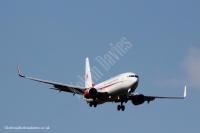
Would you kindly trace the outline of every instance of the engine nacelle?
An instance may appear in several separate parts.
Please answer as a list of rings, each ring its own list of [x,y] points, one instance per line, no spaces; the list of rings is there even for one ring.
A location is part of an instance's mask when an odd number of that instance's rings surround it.
[[[86,89],[84,93],[84,97],[88,99],[93,98],[95,98],[96,97],[98,92],[97,91],[95,88],[89,88],[91,89]]]
[[[131,100],[134,105],[139,105],[144,103],[145,99],[144,95],[140,94],[136,94],[131,96],[130,95]]]

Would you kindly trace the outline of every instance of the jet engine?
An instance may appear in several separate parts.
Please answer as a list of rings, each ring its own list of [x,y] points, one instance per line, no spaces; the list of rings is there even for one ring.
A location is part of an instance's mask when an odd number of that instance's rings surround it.
[[[137,94],[130,96],[130,98],[133,104],[135,105],[139,105],[144,103],[145,99],[144,95],[140,94]]]
[[[91,98],[95,98],[96,97],[98,92],[97,91],[95,88],[89,88],[91,89],[86,89],[84,93],[84,97],[88,99]]]

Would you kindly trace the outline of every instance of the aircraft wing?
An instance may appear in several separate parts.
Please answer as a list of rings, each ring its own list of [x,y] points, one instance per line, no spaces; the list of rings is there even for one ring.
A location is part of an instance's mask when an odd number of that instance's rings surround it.
[[[168,99],[184,99],[186,96],[186,87],[185,85],[184,92],[183,96],[178,97],[170,96],[153,96],[143,95],[144,97],[144,101],[147,101],[149,104],[149,102],[154,100],[157,98],[165,99],[163,98]],[[137,94],[131,94],[127,93],[127,94],[122,96],[119,98],[112,98],[107,101],[108,102],[122,102],[123,99],[125,103],[126,102],[129,100],[132,100],[133,97],[139,95]],[[138,94],[141,95],[143,94]]]
[[[146,101],[149,103],[151,101],[155,100],[157,98],[161,98],[174,99],[184,99],[186,96],[186,87],[185,85],[184,91],[184,95],[182,97],[178,97],[166,96],[144,96]]]
[[[17,65],[18,70],[18,74],[20,77],[36,81],[44,83],[53,85],[55,88],[51,88],[49,89],[59,90],[60,92],[63,91],[67,92],[72,93],[75,95],[76,94],[83,95],[83,94],[85,90],[85,88],[83,87],[69,85],[55,82],[44,80],[30,77],[22,75],[21,75],[19,67]]]

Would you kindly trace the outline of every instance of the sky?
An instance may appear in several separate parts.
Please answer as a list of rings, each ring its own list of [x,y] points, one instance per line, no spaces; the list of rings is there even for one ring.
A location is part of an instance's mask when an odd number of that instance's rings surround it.
[[[39,132],[43,133],[68,132],[80,133],[91,132],[101,133],[102,132],[108,133],[113,132],[117,133],[126,132],[148,132],[161,133],[176,132],[189,133],[187,132],[199,133],[200,129],[200,105],[199,101],[200,91],[200,9],[200,1],[196,0],[190,1],[185,0],[139,1],[134,0],[118,1],[111,0],[109,1],[69,1],[60,0],[54,1],[42,1],[32,0],[26,1],[0,0],[0,7],[0,87],[1,91],[0,96],[0,132],[10,133],[15,132]],[[134,72],[139,76],[140,80],[138,88],[134,93],[140,93],[146,95],[173,96],[183,96],[184,86],[187,86],[187,96],[184,100],[156,99],[149,104],[145,103],[134,107],[130,101],[125,104],[126,108],[125,112],[117,111],[117,103],[107,103],[97,106],[97,108],[90,108],[83,98],[69,93],[50,90],[53,86],[21,78],[17,74],[17,64],[20,66],[21,72],[24,75],[67,84],[77,85],[80,81],[79,77],[83,77],[85,73],[85,57],[89,57],[91,67],[96,67],[102,74],[99,78],[94,81],[96,84],[122,73],[127,72]],[[24,127],[50,127],[45,130],[9,130],[4,128],[14,126],[15,127],[19,126]],[[112,57],[112,63],[108,58],[109,52],[122,45],[128,49],[117,54],[118,58]],[[98,60],[98,58],[103,58],[107,64],[106,69]]]

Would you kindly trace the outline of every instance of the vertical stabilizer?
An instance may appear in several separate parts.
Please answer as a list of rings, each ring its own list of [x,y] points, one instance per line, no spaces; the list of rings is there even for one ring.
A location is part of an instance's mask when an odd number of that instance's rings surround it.
[[[86,58],[86,62],[85,73],[85,88],[91,88],[92,86],[92,80],[90,68],[89,60],[90,59]]]

